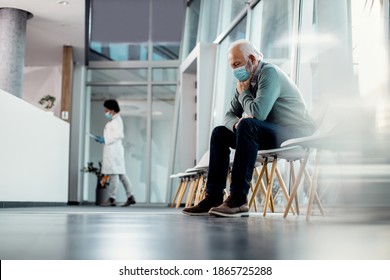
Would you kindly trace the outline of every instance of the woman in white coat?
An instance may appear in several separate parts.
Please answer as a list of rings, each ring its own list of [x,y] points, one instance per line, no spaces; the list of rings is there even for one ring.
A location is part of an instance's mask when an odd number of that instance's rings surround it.
[[[122,143],[122,139],[124,138],[123,127],[123,122],[121,116],[119,115],[120,109],[116,100],[106,100],[103,105],[106,118],[109,120],[105,126],[103,137],[99,136],[96,137],[96,141],[104,145],[103,151],[102,174],[109,175],[110,178],[109,197],[108,201],[104,202],[101,206],[116,206],[116,194],[118,185],[120,180],[124,187],[128,198],[126,202],[123,206],[128,206],[136,203],[134,196],[132,194],[130,181],[126,174],[124,156],[124,149]]]

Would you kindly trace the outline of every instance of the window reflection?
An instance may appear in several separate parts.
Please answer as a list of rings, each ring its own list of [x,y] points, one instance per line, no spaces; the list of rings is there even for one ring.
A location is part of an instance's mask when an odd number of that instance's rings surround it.
[[[183,57],[185,57],[193,50],[197,43],[198,29],[199,16],[200,10],[200,0],[194,0],[189,2],[189,6],[187,9],[186,14],[185,27],[185,31],[183,43]]]
[[[97,42],[91,42],[90,49],[89,60],[92,61],[144,61],[148,60],[148,43],[130,43],[132,44],[124,43],[116,43],[104,44]]]
[[[91,98],[95,100],[97,99],[102,100],[106,98],[116,99],[121,100],[138,100],[143,101],[147,93],[147,86],[91,86]]]
[[[234,0],[230,0],[231,4],[230,4],[231,6],[230,21],[232,21],[240,14],[242,10],[246,8],[247,4],[251,1]],[[230,2],[228,1],[223,1],[226,2]],[[229,5],[228,3],[227,5]]]
[[[185,6],[184,1],[172,0],[166,0],[162,1],[152,1],[152,15],[151,20],[152,24],[151,33],[151,39],[153,46],[152,60],[177,60],[179,56],[180,45],[181,41],[182,27],[184,20]]]
[[[388,173],[383,171],[388,167],[380,164],[389,162],[388,155],[388,144],[383,144],[389,140],[389,124],[385,124],[388,119],[389,106],[388,95],[389,84],[388,73],[389,62],[388,51],[388,39],[385,34],[385,27],[388,22],[384,21],[382,6],[383,1],[367,1],[363,0],[345,1],[321,1],[309,0],[303,2],[302,13],[302,30],[300,38],[299,86],[307,101],[311,104],[312,112],[318,111],[327,104],[327,114],[321,125],[321,130],[326,132],[330,129],[343,140],[338,145],[339,149],[323,155],[323,160],[328,167],[323,174],[324,178],[332,182],[331,187],[342,191],[347,203],[361,205],[378,204],[384,197],[380,190],[383,186],[388,186]]]
[[[218,59],[217,76],[215,80],[219,82],[215,85],[215,94],[214,107],[213,118],[214,126],[222,124],[224,115],[228,108],[231,100],[233,96],[235,88],[236,80],[233,75],[233,73],[228,63],[228,49],[231,43],[239,39],[245,39],[247,17],[245,16],[241,21],[232,31],[222,42],[219,47],[218,54]]]
[[[358,91],[355,78],[353,74],[352,47],[350,34],[351,26],[349,19],[350,8],[345,1],[315,1],[311,0],[304,3],[302,13],[302,34],[300,38],[300,52],[299,75],[298,83],[307,101],[315,107],[319,104],[331,101],[335,96],[340,101],[348,96],[358,96]]]
[[[351,2],[352,44],[354,72],[359,78],[359,92],[360,96],[375,95],[377,90],[388,83],[389,71],[388,38],[386,38],[386,23],[384,20],[382,8],[380,1],[374,1],[369,5],[365,3],[368,1],[359,0]],[[381,69],[381,71],[371,71],[371,69]]]
[[[293,11],[294,3],[293,1],[277,0],[271,1],[264,1],[264,11],[262,15],[261,34],[261,42],[260,49],[267,58],[277,61],[279,60],[281,65],[285,63],[284,61],[290,59],[290,49],[292,45],[292,39]]]
[[[153,68],[152,73],[152,80],[155,81],[165,81],[176,82],[177,80],[177,68]]]
[[[130,61],[139,60],[143,61],[151,59],[154,60],[177,60],[179,56],[182,28],[184,20],[185,4],[183,0],[166,0],[162,1],[152,0],[113,0],[109,1],[103,0],[91,0],[91,25],[89,61]],[[154,52],[148,53],[150,43]]]
[[[89,74],[88,82],[99,83],[105,83],[128,82],[132,82],[147,81],[147,68],[135,68],[133,69],[92,69],[88,70]]]
[[[180,42],[175,42],[177,43],[157,43],[153,44],[153,47],[152,60],[178,60],[179,58],[180,46]]]
[[[264,54],[264,59],[281,67],[287,74],[291,74],[291,55],[293,28],[293,17],[294,1],[273,0],[271,1],[261,1],[254,7],[253,11],[251,27],[251,41]]]
[[[151,170],[150,183],[150,191],[151,189],[150,200],[151,203],[165,203],[167,192],[167,184],[169,160],[170,152],[171,138],[173,127],[172,125],[176,90],[176,86],[153,86],[152,91],[152,135],[150,143],[150,147],[151,161],[150,166]]]
[[[223,33],[226,29],[226,28],[230,27],[234,19],[241,13],[243,9],[245,9],[248,1],[236,0],[223,0],[221,4],[220,21],[220,25],[221,27],[219,31]]]
[[[89,89],[91,93],[91,117],[87,131],[99,135],[103,133],[104,126],[107,121],[104,115],[103,108],[103,103],[105,99],[117,99],[121,110],[120,113],[122,117],[124,126],[124,136],[123,143],[125,155],[125,162],[126,172],[131,182],[133,191],[138,203],[144,203],[148,200],[146,196],[147,180],[145,170],[147,162],[146,153],[141,152],[146,142],[146,136],[139,133],[142,129],[146,127],[148,107],[147,98],[147,86],[90,86]],[[97,144],[94,140],[90,142],[89,160],[96,163],[102,160],[102,146]],[[89,200],[94,200],[93,196],[95,195],[96,182],[92,180],[88,188],[88,192]],[[117,195],[117,201],[127,201],[126,193],[119,189]]]
[[[213,42],[215,39],[217,35],[218,29],[218,14],[220,10],[220,8],[221,2],[225,2],[226,1],[219,0],[215,0],[211,1],[203,1],[202,4],[202,22],[198,25],[202,27],[199,31],[199,41],[204,42]]]

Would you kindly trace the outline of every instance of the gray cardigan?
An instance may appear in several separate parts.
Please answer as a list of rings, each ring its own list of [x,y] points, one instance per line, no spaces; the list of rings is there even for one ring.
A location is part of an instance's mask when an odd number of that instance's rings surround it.
[[[276,124],[281,126],[294,127],[299,130],[305,135],[309,135],[313,133],[315,129],[314,123],[309,115],[303,98],[297,87],[287,75],[278,67],[270,63],[260,62],[251,81],[251,89],[244,91],[240,94],[236,91],[232,100],[230,109],[226,112],[224,120],[224,125],[233,132],[233,127],[242,116],[244,112],[249,116],[259,120]]]

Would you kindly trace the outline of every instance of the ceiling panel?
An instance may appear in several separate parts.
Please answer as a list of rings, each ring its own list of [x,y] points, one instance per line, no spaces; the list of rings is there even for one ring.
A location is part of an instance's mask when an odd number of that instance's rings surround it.
[[[79,64],[84,64],[85,60],[84,48],[85,40],[85,0],[67,0],[68,4],[66,5],[61,4],[59,0],[0,0],[0,8],[5,7],[17,8],[28,11],[33,14],[33,18],[29,19],[27,23],[26,46],[25,66],[53,66],[62,65],[62,49],[64,45],[71,45],[74,50],[74,61]]]

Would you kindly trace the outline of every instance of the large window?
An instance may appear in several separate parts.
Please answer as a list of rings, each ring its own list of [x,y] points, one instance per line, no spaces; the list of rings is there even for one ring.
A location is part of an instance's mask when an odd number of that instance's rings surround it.
[[[199,127],[203,132],[223,123],[223,117],[229,106],[235,87],[235,80],[227,60],[227,51],[233,41],[244,38],[249,40],[263,53],[265,61],[277,65],[292,78],[300,90],[311,114],[315,119],[325,106],[328,110],[321,128],[325,131],[336,124],[342,126],[352,137],[351,141],[358,141],[369,154],[360,159],[369,164],[368,160],[388,162],[388,142],[390,131],[389,33],[389,0],[295,0],[254,0],[250,1],[216,0],[219,6],[218,19],[218,31],[213,43],[217,44],[216,64],[215,69],[211,126]],[[204,19],[202,12],[193,28],[205,26],[210,19]],[[198,42],[207,37],[197,33],[187,34],[190,30],[188,21],[185,36],[198,36]],[[182,137],[190,130],[186,127],[178,127],[178,138]],[[358,164],[358,153],[352,156],[345,160]],[[322,157],[330,167],[336,158]],[[197,80],[197,85],[202,83],[210,77],[202,77],[203,80]],[[175,164],[181,159],[176,155]],[[188,1],[193,4],[200,1]],[[337,155],[337,160],[341,159],[341,155]],[[201,5],[210,1],[204,0]],[[355,181],[351,185],[356,186]],[[367,190],[366,185],[362,189]]]
[[[265,60],[275,64],[282,68],[287,74],[291,74],[292,50],[294,46],[293,37],[293,29],[294,1],[276,0],[271,1],[260,1],[255,7],[252,12],[252,17],[250,37],[253,44],[257,46],[259,50],[263,53]]]
[[[222,35],[224,30],[229,29],[239,15],[246,11],[251,14],[250,30],[247,30],[248,24],[247,20],[248,16],[244,16],[229,32],[228,34],[219,45],[218,52],[218,63],[216,80],[214,102],[213,116],[214,126],[222,124],[224,115],[229,106],[234,93],[235,85],[235,81],[232,71],[227,62],[227,52],[231,43],[239,39],[251,38],[249,40],[253,42],[264,55],[265,59],[280,66],[286,73],[290,74],[292,66],[292,45],[293,29],[294,1],[275,0],[271,1],[261,1],[254,6],[252,10],[247,10],[244,2],[230,1],[224,2],[221,8],[220,21]]]
[[[146,131],[147,121],[147,86],[90,86],[89,90],[91,94],[90,124],[87,130],[96,135],[102,135],[104,127],[107,121],[104,116],[103,103],[105,99],[114,99],[118,100],[124,125],[124,135],[123,144],[125,152],[125,161],[126,171],[131,183],[137,202],[144,203],[148,200],[146,195],[148,177],[147,172],[146,134],[141,131]],[[88,161],[94,162],[96,167],[98,162],[102,161],[102,145],[97,144],[95,141],[90,141]],[[88,189],[88,201],[94,201],[96,183],[92,180],[89,184]],[[122,187],[117,190],[117,201],[125,201],[126,197]]]
[[[228,63],[228,49],[231,43],[239,39],[245,39],[246,29],[247,17],[244,17],[239,23],[232,31],[222,42],[219,46],[217,62],[218,64],[216,75],[216,79],[215,80],[219,83],[215,83],[214,92],[215,92],[214,101],[213,122],[214,126],[223,124],[223,118],[227,109],[229,108],[230,102],[234,94],[236,84],[236,80],[230,67]]]
[[[98,135],[102,133],[106,121],[102,112],[103,101],[108,98],[117,100],[120,106],[125,130],[124,145],[127,176],[129,176],[137,203],[143,204],[165,204],[167,195],[167,170],[172,131],[173,107],[175,100],[181,39],[184,21],[185,1],[181,0],[91,0],[91,23],[89,65],[87,84],[87,91],[90,96],[90,108],[87,118],[87,131]],[[90,161],[99,162],[102,156],[102,147],[93,143],[87,142],[86,162]],[[88,200],[93,200],[95,183],[88,183]],[[118,189],[118,201],[125,201],[126,197],[122,189]]]
[[[145,63],[140,66],[129,66],[125,68],[107,68],[91,67],[88,71],[87,87],[90,97],[90,114],[86,131],[101,136],[106,122],[103,111],[103,103],[105,99],[116,99],[120,106],[120,113],[123,119],[125,135],[123,141],[125,156],[126,172],[130,179],[137,203],[152,204],[165,204],[167,193],[168,164],[172,131],[172,126],[177,80],[177,62],[164,66],[165,63],[159,63],[155,66]],[[97,163],[102,160],[102,146],[86,137],[89,148],[86,161]],[[86,198],[89,202],[94,200],[96,183],[94,179],[89,181]],[[125,192],[119,187],[117,194],[118,201],[126,201]]]
[[[128,82],[126,83],[137,82],[146,82],[148,77],[148,68],[130,68],[128,69],[96,69],[89,72],[90,75],[89,82],[102,84],[105,83],[123,83]]]
[[[194,1],[189,1],[186,13],[185,26],[184,25],[185,30],[183,40],[182,53],[184,58],[185,57],[193,50],[197,43],[198,37],[198,28],[200,9],[201,0],[192,0]]]
[[[356,0],[351,2],[352,45],[352,49],[354,72],[358,79],[359,96],[364,97],[372,97],[388,93],[389,85],[389,26],[389,2],[387,2],[387,23],[386,20],[386,6],[384,6],[386,1],[374,1],[369,5],[363,0]],[[369,69],[380,69],[380,71],[373,71]]]
[[[350,8],[347,3],[349,1],[318,1],[313,0],[306,1],[302,7],[302,16],[301,20],[302,24],[300,38],[300,52],[299,75],[298,84],[306,99],[316,107],[320,104],[324,104],[324,100],[329,101],[335,97],[340,101],[348,95],[357,95],[355,79],[353,75],[351,32],[350,13]]]
[[[235,0],[223,0],[221,4],[221,8],[219,16],[219,21],[220,25],[219,32],[221,33],[234,22],[234,21],[245,9],[249,1]]]
[[[152,86],[152,129],[150,145],[151,158],[150,171],[150,178],[151,193],[150,197],[151,203],[163,203],[166,201],[167,193],[167,179],[169,176],[168,171],[170,146],[172,141],[171,136],[175,98],[176,90],[176,86]]]
[[[185,9],[183,0],[134,0],[130,1],[124,0],[91,0],[91,23],[90,46],[89,61],[114,61],[153,60],[178,60],[179,54]]]

